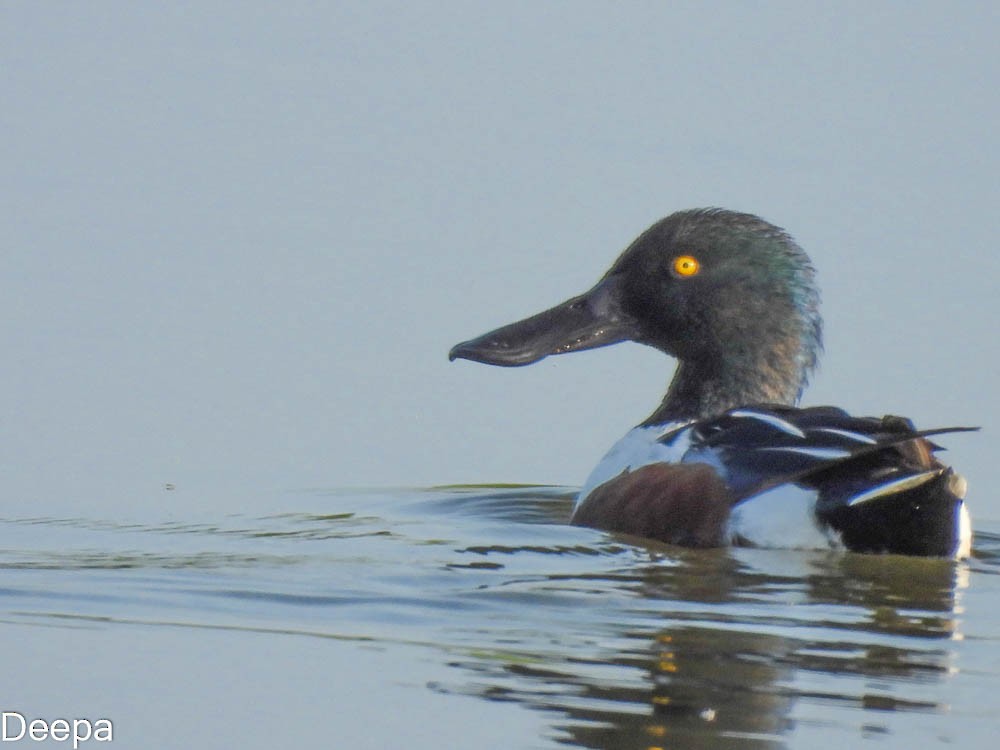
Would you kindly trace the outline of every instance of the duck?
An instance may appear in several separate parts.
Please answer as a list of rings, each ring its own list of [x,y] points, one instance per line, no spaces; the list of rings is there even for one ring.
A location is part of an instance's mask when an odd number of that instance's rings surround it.
[[[631,243],[591,289],[556,306],[453,346],[448,357],[503,367],[524,367],[548,357],[631,341],[650,346],[678,361],[664,398],[651,414],[612,446],[585,481],[577,497],[570,523],[608,532],[689,547],[755,546],[769,548],[842,549],[854,552],[961,558],[971,555],[972,526],[965,500],[966,480],[936,456],[941,448],[931,437],[979,428],[961,426],[919,430],[904,416],[857,417],[838,407],[797,405],[823,351],[819,293],[812,261],[787,231],[755,215],[718,208],[681,210],[656,222]]]

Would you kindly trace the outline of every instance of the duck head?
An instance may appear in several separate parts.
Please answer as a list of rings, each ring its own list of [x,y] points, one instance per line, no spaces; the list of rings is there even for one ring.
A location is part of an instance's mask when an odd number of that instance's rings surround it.
[[[553,355],[595,348],[629,340],[657,348],[680,361],[664,401],[646,423],[656,423],[670,419],[707,417],[736,406],[753,403],[796,403],[821,350],[821,319],[818,311],[819,297],[810,260],[785,231],[753,215],[718,209],[696,209],[676,213],[652,225],[631,244],[592,289],[550,309],[456,345],[448,355],[451,360],[460,358],[500,366],[523,366]]]

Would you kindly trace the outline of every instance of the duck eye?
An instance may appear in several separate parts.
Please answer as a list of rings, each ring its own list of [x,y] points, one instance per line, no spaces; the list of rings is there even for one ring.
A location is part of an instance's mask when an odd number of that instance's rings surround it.
[[[690,277],[697,274],[700,269],[700,263],[695,257],[688,255],[683,255],[675,258],[672,263],[672,270],[674,275],[681,278]]]

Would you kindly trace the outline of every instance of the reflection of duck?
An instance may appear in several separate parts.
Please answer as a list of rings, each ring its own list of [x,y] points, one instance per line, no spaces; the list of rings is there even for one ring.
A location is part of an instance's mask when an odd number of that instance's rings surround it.
[[[940,712],[937,690],[924,691],[921,686],[945,680],[954,669],[951,639],[958,637],[955,598],[964,566],[943,560],[740,549],[717,557],[694,551],[683,556],[683,566],[647,565],[640,573],[641,609],[650,616],[658,612],[664,626],[647,635],[649,687],[644,731],[663,736],[648,746],[735,747],[779,747],[778,740],[794,726],[790,715],[809,716],[820,705],[824,721],[831,721],[832,705],[845,709],[852,719],[858,709]],[[621,722],[631,727],[631,716]]]
[[[593,289],[554,308],[455,346],[449,356],[504,366],[528,365],[546,356],[608,345],[629,339],[657,348],[679,359],[679,366],[661,406],[613,447],[592,473],[579,497],[573,516],[574,523],[692,546],[716,546],[730,542],[768,546],[815,547],[842,545],[857,551],[960,557],[970,554],[971,528],[963,499],[965,481],[933,456],[937,447],[925,438],[940,431],[916,431],[909,421],[898,417],[855,418],[834,407],[794,409],[821,349],[821,323],[813,270],[807,256],[784,231],[752,215],[712,209],[679,212],[653,225],[628,248]]]
[[[558,609],[540,619],[542,629],[566,611],[565,594],[616,602],[614,607],[586,607],[553,638],[550,631],[525,629],[525,622],[497,623],[511,658],[480,647],[454,662],[470,676],[456,689],[494,700],[512,701],[547,712],[555,728],[569,736],[565,745],[593,748],[779,748],[789,744],[811,746],[811,736],[856,738],[859,727],[882,736],[914,722],[913,712],[939,717],[946,706],[956,663],[958,579],[968,568],[949,560],[760,549],[684,550],[649,544],[654,561],[607,568],[607,556],[587,557],[599,563],[553,581],[512,579],[519,597],[531,596],[533,612],[558,601]],[[505,603],[511,594],[507,585],[491,589]]]

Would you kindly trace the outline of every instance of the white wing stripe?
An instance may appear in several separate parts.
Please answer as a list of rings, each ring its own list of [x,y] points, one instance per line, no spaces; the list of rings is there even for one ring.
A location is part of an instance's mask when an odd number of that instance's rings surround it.
[[[839,436],[857,442],[867,444],[877,444],[878,441],[871,437],[860,433],[834,428],[817,428],[809,432],[819,432]]]
[[[753,419],[767,424],[787,434],[801,438],[806,438],[806,434],[793,424],[774,415],[769,414],[747,409],[738,409],[729,412],[730,416],[741,418],[746,418]]]
[[[946,469],[940,468],[909,476],[888,482],[854,496],[847,504],[850,507],[916,487],[940,475]]]
[[[755,449],[760,452],[783,452],[801,455],[823,460],[830,460],[851,457],[852,451],[843,448],[825,447],[801,447],[787,446],[785,447],[767,447]]]

